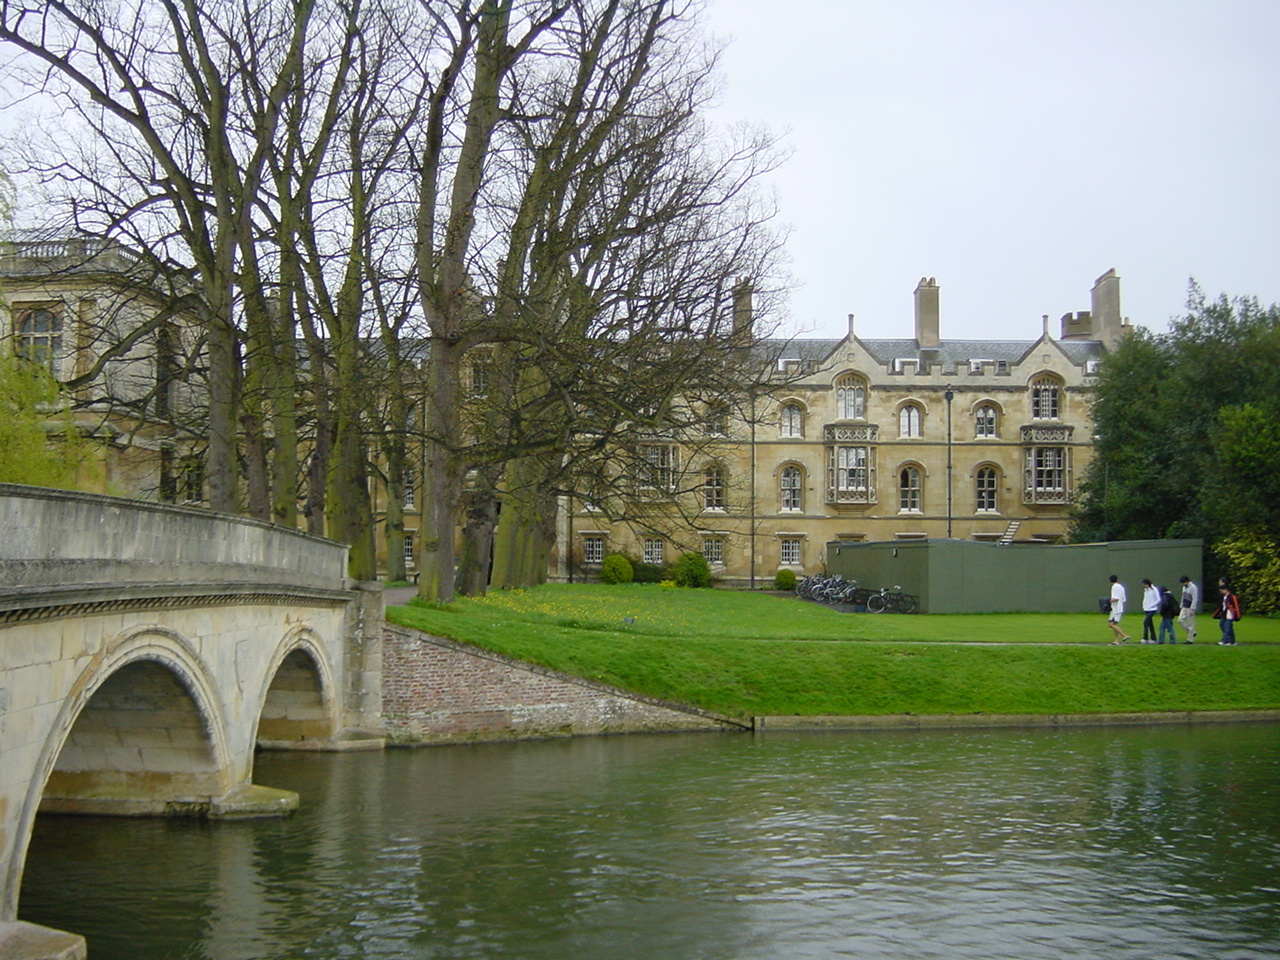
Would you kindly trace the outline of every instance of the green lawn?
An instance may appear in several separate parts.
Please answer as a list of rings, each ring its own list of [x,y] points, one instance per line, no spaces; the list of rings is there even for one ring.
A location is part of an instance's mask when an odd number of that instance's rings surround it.
[[[533,591],[499,593],[442,607],[391,607],[387,618],[398,623],[617,686],[735,716],[978,713],[1067,713],[1280,708],[1280,621],[1246,618],[1237,629],[1242,645],[1234,649],[1217,647],[1218,626],[1208,615],[1199,618],[1204,642],[1195,645],[1111,647],[1104,619],[1098,615],[1023,614],[918,616],[843,614],[812,603],[758,593],[671,589],[654,586],[548,585]],[[1128,629],[1140,633],[1141,617],[1129,617]]]

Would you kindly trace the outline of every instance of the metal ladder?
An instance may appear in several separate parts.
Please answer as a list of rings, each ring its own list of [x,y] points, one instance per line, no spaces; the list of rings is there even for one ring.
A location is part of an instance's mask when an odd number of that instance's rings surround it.
[[[1004,533],[999,539],[997,543],[1001,545],[1007,545],[1013,542],[1016,534],[1021,525],[1021,520],[1012,520],[1009,524]]]

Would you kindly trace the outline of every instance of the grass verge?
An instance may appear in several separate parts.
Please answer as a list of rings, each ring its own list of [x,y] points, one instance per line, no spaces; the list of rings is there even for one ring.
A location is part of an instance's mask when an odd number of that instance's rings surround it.
[[[727,715],[1048,714],[1280,708],[1280,621],[1245,619],[1238,628],[1242,647],[1218,648],[1216,622],[1201,617],[1202,642],[1195,645],[1112,647],[1102,616],[1067,614],[880,616],[838,613],[818,605],[775,596],[725,591],[673,590],[651,586],[549,585],[533,591],[503,593],[443,606],[391,607],[387,617],[393,622],[645,694],[688,703]],[[1141,629],[1136,616],[1128,626]]]

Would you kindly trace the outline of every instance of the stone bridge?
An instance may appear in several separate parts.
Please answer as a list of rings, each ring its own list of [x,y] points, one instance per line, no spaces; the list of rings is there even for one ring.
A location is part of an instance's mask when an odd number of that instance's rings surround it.
[[[296,794],[253,783],[254,748],[341,749],[381,747],[381,588],[346,579],[346,546],[261,522],[186,508],[0,483],[0,851],[0,958],[84,956],[82,939],[17,921],[16,910],[26,851],[36,811],[229,818],[286,814],[296,808]]]

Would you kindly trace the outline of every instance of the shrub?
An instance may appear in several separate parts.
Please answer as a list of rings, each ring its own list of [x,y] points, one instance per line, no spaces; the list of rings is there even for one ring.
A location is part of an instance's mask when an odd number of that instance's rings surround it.
[[[633,561],[634,582],[645,584],[660,583],[664,578],[664,568],[658,565],[644,563],[639,561]]]
[[[796,573],[792,570],[783,568],[777,571],[775,575],[774,588],[779,591],[793,591],[797,581]]]
[[[600,575],[601,582],[607,584],[631,583],[635,577],[631,562],[624,556],[620,554],[611,554],[603,558]]]
[[[711,583],[711,575],[709,566],[705,557],[700,553],[688,552],[681,555],[679,559],[672,565],[671,574],[678,586],[696,588],[708,588]]]

